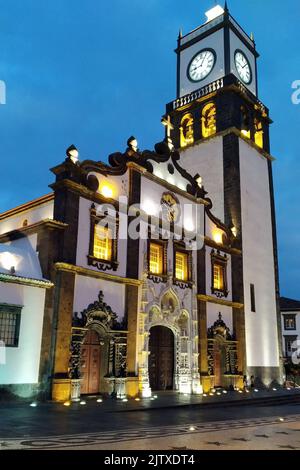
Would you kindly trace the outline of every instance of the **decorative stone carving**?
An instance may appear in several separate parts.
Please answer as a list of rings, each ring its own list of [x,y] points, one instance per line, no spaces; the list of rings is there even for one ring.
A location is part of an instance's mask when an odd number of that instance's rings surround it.
[[[125,318],[119,323],[117,315],[104,300],[104,293],[100,291],[97,300],[89,305],[86,309],[79,313],[75,312],[73,316],[72,333],[72,337],[70,349],[70,356],[69,375],[72,380],[71,382],[74,389],[72,392],[74,398],[78,398],[78,393],[80,397],[81,355],[81,351],[85,336],[88,330],[92,328],[96,330],[100,337],[100,343],[104,344],[104,339],[109,338],[109,361],[106,377],[126,377],[127,338],[126,333],[122,332],[125,330]]]

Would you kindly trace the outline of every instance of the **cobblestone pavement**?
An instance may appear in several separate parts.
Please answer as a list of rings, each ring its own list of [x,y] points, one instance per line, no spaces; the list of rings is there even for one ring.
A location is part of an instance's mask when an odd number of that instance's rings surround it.
[[[42,449],[81,450],[85,449],[98,450],[209,450],[230,450],[234,449],[249,450],[300,450],[300,414],[293,415],[260,418],[205,422],[192,422],[178,425],[151,427],[137,427],[133,429],[117,430],[106,432],[53,436],[41,438],[21,439],[7,439],[1,442],[1,449]]]

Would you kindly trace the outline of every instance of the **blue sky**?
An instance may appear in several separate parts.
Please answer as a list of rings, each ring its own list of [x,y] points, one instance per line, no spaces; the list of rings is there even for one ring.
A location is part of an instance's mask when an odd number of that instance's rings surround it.
[[[152,148],[154,143],[162,139],[163,131],[160,121],[165,105],[175,97],[176,64],[174,51],[179,28],[187,32],[203,22],[204,12],[214,5],[214,0],[107,0],[0,0],[0,79],[5,81],[7,88],[7,104],[0,107],[0,149],[1,167],[0,212],[48,192],[48,186],[53,180],[49,168],[64,160],[66,148],[72,143],[79,147],[81,159],[88,158],[105,161],[108,154],[125,148],[127,138],[133,134],[137,136],[141,148]],[[253,30],[261,57],[259,61],[259,86],[260,98],[270,109],[274,122],[271,132],[272,153],[277,158],[274,167],[280,264],[281,291],[283,295],[300,298],[299,278],[300,274],[299,252],[300,230],[299,203],[300,159],[300,106],[291,105],[291,83],[300,78],[300,57],[299,0],[228,0],[230,11],[249,34]]]

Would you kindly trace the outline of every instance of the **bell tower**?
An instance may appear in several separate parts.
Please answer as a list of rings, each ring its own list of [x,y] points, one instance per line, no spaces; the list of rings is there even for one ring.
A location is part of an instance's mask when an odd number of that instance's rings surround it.
[[[282,381],[281,356],[278,270],[272,165],[274,159],[270,153],[269,128],[271,121],[268,108],[259,100],[258,91],[257,61],[258,55],[252,33],[250,37],[232,16],[225,2],[225,7],[217,6],[206,13],[207,21],[186,35],[179,34],[177,48],[177,97],[167,105],[163,121],[166,126],[166,138],[181,154],[181,165],[192,174],[201,175],[205,190],[212,201],[214,215],[231,228],[235,236],[235,248],[243,254],[241,259],[232,258],[232,301],[244,305],[242,310],[232,312],[234,332],[244,351],[244,373],[258,378],[267,385],[273,380]],[[199,311],[205,316],[205,306],[201,305]]]
[[[177,98],[182,97],[206,85],[232,73],[255,95],[257,95],[257,59],[259,55],[256,50],[256,46],[254,40],[253,35],[249,36],[235,20],[230,14],[226,2],[224,9],[218,5],[213,8],[206,13],[207,20],[208,21],[191,32],[184,35],[180,32],[176,51],[177,57]]]

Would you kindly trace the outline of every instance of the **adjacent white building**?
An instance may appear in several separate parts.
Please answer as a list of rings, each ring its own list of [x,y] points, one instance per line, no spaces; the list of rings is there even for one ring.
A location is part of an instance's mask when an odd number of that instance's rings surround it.
[[[283,354],[286,359],[291,359],[294,352],[300,349],[300,301],[284,297],[280,297],[280,304],[282,323],[282,338]]]

